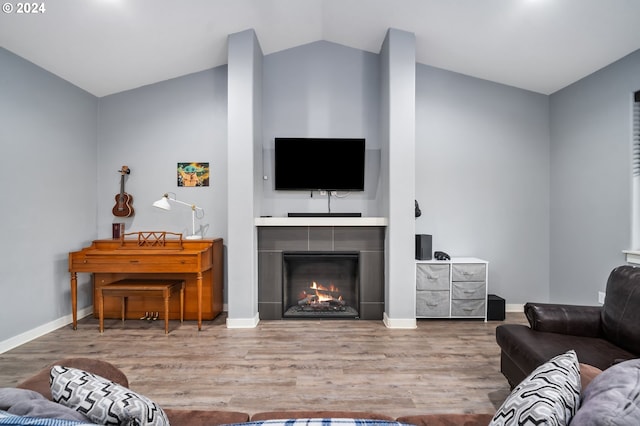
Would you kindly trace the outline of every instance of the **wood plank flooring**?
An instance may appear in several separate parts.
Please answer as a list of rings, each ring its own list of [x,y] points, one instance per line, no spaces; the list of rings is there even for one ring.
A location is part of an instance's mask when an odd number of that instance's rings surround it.
[[[263,321],[255,329],[228,329],[225,325],[226,315],[221,315],[213,321],[205,321],[199,333],[195,321],[170,321],[170,334],[164,335],[164,321],[127,320],[105,319],[105,333],[98,334],[98,320],[90,316],[80,320],[76,331],[66,326],[0,355],[0,387],[11,387],[53,361],[67,357],[87,357],[107,360],[122,369],[128,377],[131,388],[168,408],[221,409],[252,413],[274,410],[366,410],[394,416],[428,413],[493,413],[509,393],[509,386],[499,370],[499,348],[495,342],[495,327],[503,322],[471,320],[419,320],[417,329],[408,330],[388,329],[379,321],[337,320],[309,320]],[[524,315],[509,313],[505,322],[525,323]]]

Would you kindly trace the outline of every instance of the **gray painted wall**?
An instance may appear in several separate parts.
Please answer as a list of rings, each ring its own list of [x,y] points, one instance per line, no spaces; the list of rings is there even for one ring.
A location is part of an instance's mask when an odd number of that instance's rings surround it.
[[[125,232],[148,231],[152,230],[191,234],[191,208],[174,203],[170,211],[159,210],[151,205],[166,192],[174,193],[178,200],[198,205],[204,209],[204,217],[196,222],[196,230],[206,238],[221,237],[227,245],[227,216],[226,201],[228,188],[227,181],[227,66],[216,68],[101,98],[99,102],[98,143],[98,164],[92,174],[97,175],[98,187],[97,233],[99,238],[111,238],[111,225],[115,222],[125,222]],[[210,170],[209,187],[177,187],[177,162],[209,162]],[[125,181],[125,189],[133,198],[134,216],[127,218],[115,217],[112,212],[120,186],[120,167],[126,164],[131,170]],[[227,278],[225,269],[225,296]]]
[[[640,89],[640,50],[550,96],[551,138],[551,261],[550,300],[596,305],[598,291],[603,291],[610,271],[616,266],[626,262],[621,250],[631,249],[631,123],[632,93]]]
[[[71,314],[68,263],[68,250],[80,247],[96,237],[96,134],[98,99],[0,47],[0,156],[3,160],[0,175],[3,185],[0,230],[4,243],[0,247],[2,306],[0,310],[0,343],[11,338]],[[82,277],[79,284],[79,309],[91,303],[90,288],[87,284],[88,277]]]
[[[263,133],[264,151],[263,168],[255,171],[260,176],[268,176],[262,185],[264,197],[260,215],[285,216],[290,212],[328,212],[328,199],[317,192],[310,198],[310,191],[275,191],[273,187],[274,137],[329,137],[366,138],[367,152],[367,161],[364,192],[353,192],[343,198],[332,197],[331,212],[361,212],[365,216],[381,216],[379,193],[380,148],[379,133],[379,74],[378,55],[324,41],[320,41],[265,56],[264,61]]]
[[[422,216],[416,220],[416,233],[433,235],[433,250],[445,251],[453,256],[473,256],[489,261],[489,292],[505,297],[508,304],[517,304],[532,300],[547,301],[549,296],[549,139],[548,100],[546,96],[418,64],[416,90],[416,198],[420,204]]]
[[[173,192],[178,200],[198,205],[204,209],[204,217],[196,222],[196,229],[207,238],[222,237],[227,244],[227,107],[227,66],[216,68],[101,98],[98,128],[98,163],[96,171],[98,182],[98,238],[111,238],[111,223],[124,221],[127,232],[150,231],[168,231],[181,233],[185,236],[191,234],[191,208],[173,203],[171,211],[163,211],[151,205],[166,192]],[[209,162],[210,174],[208,187],[190,188],[177,186],[176,166],[178,162]],[[122,165],[128,165],[132,173],[126,177],[125,189],[133,198],[134,216],[127,218],[115,217],[111,211],[120,188],[120,175],[118,171]],[[226,291],[226,272],[225,268],[225,295]]]
[[[98,182],[98,237],[111,239],[111,223],[125,222],[126,232],[161,230],[191,235],[191,208],[174,204],[171,211],[163,211],[152,206],[165,192],[173,192],[179,200],[198,205],[206,210],[203,219],[196,222],[196,228],[204,232],[204,237],[226,237],[227,227],[226,199],[227,195],[227,66],[222,66],[209,70],[101,98],[98,128],[98,165],[95,172]],[[177,162],[209,162],[211,173],[209,187],[177,187]],[[127,218],[117,218],[111,213],[120,187],[120,169],[122,165],[128,165],[132,172],[126,178],[125,189],[133,198],[134,216]]]

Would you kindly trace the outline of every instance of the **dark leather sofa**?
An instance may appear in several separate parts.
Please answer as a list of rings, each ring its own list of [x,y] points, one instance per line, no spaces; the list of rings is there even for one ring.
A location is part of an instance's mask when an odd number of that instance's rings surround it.
[[[560,304],[527,303],[523,309],[530,326],[518,324],[504,324],[496,327],[496,340],[501,349],[501,370],[513,389],[537,367],[555,356],[572,349],[576,351],[579,362],[591,365],[603,370],[620,361],[640,357],[640,268],[626,265],[615,268],[611,273],[607,281],[605,302],[603,306],[583,306]]]

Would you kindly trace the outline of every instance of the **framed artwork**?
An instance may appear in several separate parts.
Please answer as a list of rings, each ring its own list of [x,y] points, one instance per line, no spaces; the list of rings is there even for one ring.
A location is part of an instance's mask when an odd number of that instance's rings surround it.
[[[209,186],[209,182],[210,170],[208,162],[192,162],[188,163],[177,163],[177,187],[204,187]]]

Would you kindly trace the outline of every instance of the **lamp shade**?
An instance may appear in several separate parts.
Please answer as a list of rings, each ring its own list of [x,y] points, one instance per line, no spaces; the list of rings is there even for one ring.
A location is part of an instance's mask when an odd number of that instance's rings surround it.
[[[185,237],[188,239],[201,239],[204,237],[200,235],[196,235],[195,221],[196,217],[196,211],[198,211],[203,215],[205,210],[195,205],[196,204],[191,204],[178,200],[174,198],[170,198],[168,193],[165,193],[162,198],[152,203],[153,207],[159,208],[165,210],[171,210],[171,206],[170,202],[181,204],[187,206],[191,209],[192,223],[192,235]]]
[[[165,210],[171,210],[171,206],[168,200],[168,196],[166,195],[160,199],[154,202],[152,206]]]

